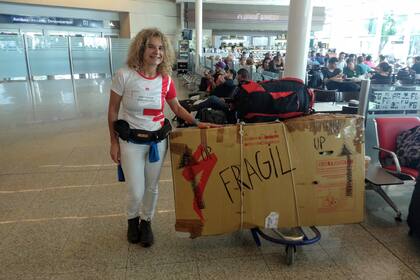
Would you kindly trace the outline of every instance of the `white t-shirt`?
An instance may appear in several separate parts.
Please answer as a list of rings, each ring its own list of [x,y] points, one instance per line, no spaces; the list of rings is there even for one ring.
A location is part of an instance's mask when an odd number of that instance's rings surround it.
[[[344,59],[343,61],[339,61],[336,63],[337,67],[338,68],[343,71],[343,70],[346,65],[346,63]]]
[[[170,76],[163,76],[159,74],[156,77],[150,78],[144,76],[134,70],[127,68],[120,68],[115,74],[112,81],[111,90],[122,97],[120,113],[120,118],[127,121],[132,129],[140,129],[150,131],[155,131],[161,128],[164,122],[164,106],[165,100],[169,100],[176,97],[176,92],[174,84]]]

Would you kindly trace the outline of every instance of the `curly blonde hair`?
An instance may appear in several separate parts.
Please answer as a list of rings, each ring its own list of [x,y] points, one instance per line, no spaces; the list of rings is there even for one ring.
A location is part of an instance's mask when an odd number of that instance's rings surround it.
[[[161,39],[164,51],[163,56],[162,63],[157,66],[157,72],[163,75],[170,75],[172,71],[172,66],[174,62],[175,58],[174,51],[171,44],[169,40],[159,29],[155,28],[148,28],[140,31],[136,36],[132,42],[130,46],[126,62],[128,67],[132,69],[137,71],[143,68],[143,58],[147,42],[151,38],[156,37]]]

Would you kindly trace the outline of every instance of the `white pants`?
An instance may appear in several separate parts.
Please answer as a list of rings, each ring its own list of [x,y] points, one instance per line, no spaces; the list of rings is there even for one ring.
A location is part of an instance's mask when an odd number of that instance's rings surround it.
[[[159,161],[151,163],[148,158],[149,154],[150,145],[136,144],[120,140],[121,163],[125,177],[127,188],[128,186],[128,197],[127,214],[128,220],[140,216],[143,220],[151,220],[153,217],[158,197],[158,183],[161,170],[167,149],[167,138],[157,144],[159,153]]]

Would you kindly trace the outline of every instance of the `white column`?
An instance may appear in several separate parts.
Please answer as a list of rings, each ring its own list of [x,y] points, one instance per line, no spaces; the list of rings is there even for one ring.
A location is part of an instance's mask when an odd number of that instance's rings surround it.
[[[293,77],[305,80],[307,60],[310,36],[310,32],[312,19],[312,0],[295,0],[291,1],[290,0],[288,23],[286,59],[284,77]]]
[[[185,19],[185,7],[184,2],[180,2],[180,28],[181,32],[184,30],[185,26],[184,27]]]
[[[195,71],[199,73],[199,66],[200,58],[202,54],[202,4],[202,0],[195,0],[195,21],[196,41],[196,46],[195,67]]]

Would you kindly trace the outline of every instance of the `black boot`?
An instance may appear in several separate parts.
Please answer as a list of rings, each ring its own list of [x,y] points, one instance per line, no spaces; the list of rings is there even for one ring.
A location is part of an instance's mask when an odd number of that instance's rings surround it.
[[[139,220],[139,217],[137,217],[128,220],[128,225],[127,238],[130,243],[136,243],[140,242]]]
[[[145,247],[149,247],[153,244],[154,240],[154,239],[151,227],[151,221],[141,220],[140,225],[140,242],[141,246]]]

